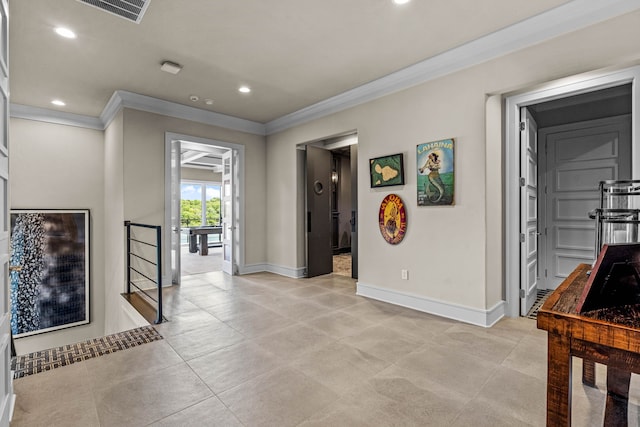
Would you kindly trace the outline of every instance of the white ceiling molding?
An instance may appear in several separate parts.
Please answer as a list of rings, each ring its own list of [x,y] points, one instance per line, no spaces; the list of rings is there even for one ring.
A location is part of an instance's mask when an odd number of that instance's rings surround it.
[[[88,116],[35,107],[18,104],[10,104],[9,109],[10,117],[39,121],[56,124],[66,125],[86,128],[100,130],[104,130],[103,122],[99,118]]]
[[[103,130],[108,126],[122,108],[129,108],[202,123],[262,136],[266,135],[264,124],[222,114],[199,109],[155,98],[124,91],[116,91],[107,103],[99,118],[64,112],[48,109],[17,104],[10,104],[10,117],[20,118],[52,123]]]
[[[312,120],[320,118],[370,101],[490,60],[564,34],[586,27],[640,8],[640,0],[574,0],[567,3],[475,40],[363,85],[271,121],[266,124],[266,134],[270,135]]]
[[[117,90],[112,96],[100,116],[102,121],[106,127],[113,119],[120,108],[129,108],[202,123],[206,124],[263,136],[266,135],[265,125],[261,123],[196,108],[160,99],[125,91]]]

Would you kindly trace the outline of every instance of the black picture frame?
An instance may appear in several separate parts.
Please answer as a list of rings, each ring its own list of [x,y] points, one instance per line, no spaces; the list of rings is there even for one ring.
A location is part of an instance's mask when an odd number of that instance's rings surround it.
[[[370,182],[371,188],[375,188],[402,185],[405,183],[404,176],[404,168],[403,153],[388,155],[369,159]]]

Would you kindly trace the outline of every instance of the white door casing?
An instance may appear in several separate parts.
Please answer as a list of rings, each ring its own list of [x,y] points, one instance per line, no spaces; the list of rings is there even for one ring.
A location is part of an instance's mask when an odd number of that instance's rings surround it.
[[[235,230],[234,223],[234,166],[234,161],[233,150],[228,150],[222,157],[222,165],[223,169],[222,174],[221,199],[221,213],[222,217],[221,221],[222,231],[222,269],[226,274],[234,275],[234,253],[233,246]]]
[[[527,92],[512,95],[505,98],[505,117],[504,121],[506,140],[504,147],[504,231],[504,280],[505,304],[504,313],[510,317],[520,316],[520,300],[519,296],[521,275],[520,238],[520,149],[520,108],[530,105],[632,83],[632,154],[632,179],[638,179],[640,171],[640,150],[635,149],[637,137],[637,131],[640,121],[640,66],[620,70],[587,73],[558,81],[549,83]]]
[[[594,262],[595,221],[589,218],[588,213],[599,206],[599,182],[604,180],[631,179],[631,125],[630,116],[615,117],[541,129],[540,140],[544,147],[546,170],[544,177],[546,192],[546,207],[543,213],[545,233],[545,255],[540,259],[543,273],[543,287],[547,289],[555,289],[571,272],[579,263],[590,263]]]
[[[8,131],[9,121],[9,99],[8,34],[8,0],[0,0],[0,7],[0,276],[2,284],[2,290],[0,294],[0,361],[2,365],[0,369],[0,427],[8,427],[13,411],[15,397],[13,393],[11,363],[11,339],[9,299],[10,291],[9,286],[9,248],[10,232],[9,209],[9,141]]]
[[[527,108],[523,106],[520,117],[520,140],[522,157],[520,182],[521,188],[520,192],[521,202],[521,245],[520,249],[522,269],[520,283],[521,315],[526,315],[535,302],[537,296],[538,270],[538,169],[537,161],[538,157],[538,139],[537,124]]]
[[[234,216],[231,221],[234,233],[234,239],[231,243],[236,272],[241,273],[255,271],[245,266],[244,229],[244,199],[245,189],[243,177],[244,173],[245,146],[239,144],[170,132],[165,132],[165,211],[163,255],[165,260],[171,260],[171,245],[165,242],[171,242],[172,226],[171,214],[172,210],[172,200],[177,201],[179,210],[179,196],[176,198],[172,197],[172,172],[171,157],[172,141],[180,141],[181,147],[191,143],[203,145],[205,150],[215,147],[234,151],[233,161],[234,165],[233,188],[235,198],[233,202]],[[163,283],[168,284],[172,275],[171,262],[165,262],[163,278]]]
[[[171,258],[169,258],[171,263],[171,284],[180,285],[181,269],[181,206],[180,202],[181,196],[181,145],[180,140],[171,140],[170,157],[170,216],[170,244]]]

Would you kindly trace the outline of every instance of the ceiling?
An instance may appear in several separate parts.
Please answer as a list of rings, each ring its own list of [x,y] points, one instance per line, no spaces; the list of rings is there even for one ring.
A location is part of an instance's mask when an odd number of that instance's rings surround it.
[[[222,173],[222,155],[228,150],[226,149],[205,144],[201,144],[189,141],[180,141],[181,159],[181,167],[210,170],[216,173]]]
[[[414,0],[404,5],[396,5],[390,0],[152,0],[141,22],[137,24],[74,0],[10,0],[10,87],[12,103],[52,109],[51,100],[59,98],[67,103],[60,111],[98,117],[115,90],[123,90],[261,123],[266,123],[384,76],[563,4],[567,0]],[[173,75],[159,70],[163,60],[175,61],[184,67],[180,73]],[[78,38],[71,40],[59,37],[52,30],[59,25],[76,31]],[[242,95],[237,89],[244,84],[251,86],[252,93]],[[190,101],[191,94],[200,97],[198,102]],[[202,102],[206,98],[214,100],[211,106]]]

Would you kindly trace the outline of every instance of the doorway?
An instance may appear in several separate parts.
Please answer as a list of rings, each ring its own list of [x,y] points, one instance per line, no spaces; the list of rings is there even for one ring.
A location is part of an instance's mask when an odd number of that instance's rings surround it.
[[[182,135],[167,133],[165,139],[165,195],[165,235],[166,240],[165,249],[166,259],[171,261],[165,263],[165,277],[170,277],[170,283],[180,284],[182,276],[221,271],[227,274],[237,274],[243,259],[242,241],[243,195],[243,185],[239,178],[244,160],[244,148],[236,144]]]
[[[505,103],[507,140],[505,148],[506,188],[505,201],[505,226],[506,314],[512,317],[526,314],[535,300],[538,289],[554,289],[579,262],[592,262],[594,255],[594,222],[588,218],[588,211],[598,206],[597,183],[604,179],[623,179],[637,176],[638,150],[633,149],[633,130],[637,124],[638,98],[638,86],[633,84],[640,75],[639,69],[631,69],[596,77],[574,78],[571,84],[550,85],[544,89],[507,98]],[[538,130],[532,133],[529,124],[537,125]]]
[[[357,278],[357,169],[357,137],[355,133],[347,134],[318,141],[301,146],[305,151],[306,189],[305,193],[306,257],[306,277],[313,277],[330,273]]]

